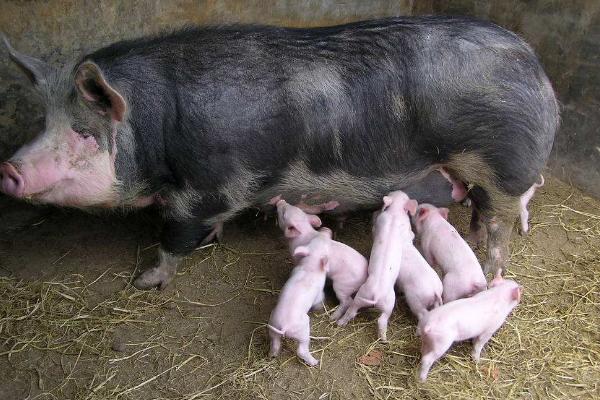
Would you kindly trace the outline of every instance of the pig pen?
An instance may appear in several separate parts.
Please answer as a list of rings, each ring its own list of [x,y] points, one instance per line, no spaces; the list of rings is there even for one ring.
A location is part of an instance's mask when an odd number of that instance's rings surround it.
[[[344,329],[328,321],[328,315],[336,303],[330,292],[326,309],[312,314],[312,352],[321,362],[320,368],[307,367],[296,358],[295,343],[287,341],[279,358],[269,359],[265,324],[292,266],[285,243],[272,215],[267,219],[251,211],[226,226],[223,243],[199,249],[186,259],[174,283],[164,291],[138,291],[131,286],[132,277],[153,263],[159,223],[155,211],[146,211],[125,216],[110,214],[93,215],[56,208],[35,208],[1,198],[0,206],[0,399],[232,399],[465,398],[599,398],[600,389],[600,202],[550,176],[531,203],[531,233],[524,238],[513,232],[509,276],[525,286],[522,302],[484,349],[482,361],[477,365],[470,359],[470,343],[457,344],[433,367],[426,384],[415,379],[420,355],[420,340],[415,335],[416,322],[400,296],[389,327],[387,345],[377,341],[375,314],[365,310]],[[358,214],[346,222],[344,229],[337,231],[338,238],[368,256],[371,242],[370,214]],[[451,209],[450,219],[462,234],[467,233],[470,211],[458,204]],[[334,227],[333,221],[325,219],[325,225]]]

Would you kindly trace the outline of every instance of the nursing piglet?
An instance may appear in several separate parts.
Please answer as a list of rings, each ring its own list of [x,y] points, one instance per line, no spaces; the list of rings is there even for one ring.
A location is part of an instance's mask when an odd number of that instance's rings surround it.
[[[331,320],[337,320],[345,313],[352,303],[352,295],[358,291],[361,286],[367,279],[367,271],[368,263],[365,257],[349,246],[337,241],[331,239],[332,235],[332,231],[328,228],[321,228],[319,232],[327,235],[329,246],[328,250],[329,266],[327,277],[332,280],[332,285],[335,293],[340,303],[337,309],[331,316]]]
[[[420,237],[422,253],[429,264],[433,266],[438,265],[443,271],[443,302],[447,303],[454,300],[474,295],[487,287],[486,280],[476,256],[468,245],[452,225],[447,221],[448,215],[448,208],[437,208],[429,204],[420,204],[414,218],[416,233]]]
[[[310,320],[308,313],[311,309],[320,307],[323,301],[325,280],[329,262],[327,255],[327,243],[318,237],[307,245],[309,246],[300,246],[295,249],[294,256],[300,260],[298,264],[293,270],[290,277],[282,289],[276,306],[271,314],[268,327],[271,344],[269,355],[273,357],[279,354],[281,347],[281,337],[287,337],[298,341],[297,355],[309,365],[314,366],[318,364],[318,360],[311,355],[309,350],[310,336]]]
[[[290,253],[293,255],[296,247],[308,244],[317,234],[316,228],[321,227],[321,221],[318,216],[305,213],[303,210],[286,202],[285,200],[280,199],[275,203],[277,210],[279,227],[283,230],[285,238],[288,240]],[[295,261],[297,261],[296,257],[294,256]]]
[[[432,365],[435,361],[442,357],[454,342],[473,339],[473,347],[472,356],[476,362],[479,361],[482,348],[502,325],[507,317],[520,301],[522,291],[522,287],[512,280],[506,280],[498,276],[490,283],[490,288],[469,298],[461,299],[448,303],[425,314],[418,324],[417,333],[421,338],[422,343],[421,350],[422,354],[420,376],[421,381],[425,380]]]
[[[396,284],[399,291],[404,293],[405,299],[411,311],[419,320],[430,310],[442,305],[443,284],[437,274],[419,252],[413,244],[412,239],[403,243],[402,252],[402,260]]]
[[[343,326],[355,317],[359,309],[366,307],[374,307],[382,312],[378,320],[379,338],[383,341],[387,340],[387,327],[395,302],[394,285],[397,279],[402,259],[402,246],[397,245],[413,238],[409,219],[407,212],[414,214],[418,203],[414,200],[410,200],[406,194],[400,191],[396,191],[383,198],[384,206],[375,219],[373,230],[374,239],[368,269],[368,278],[358,291],[351,305],[342,318],[338,319],[338,325]]]

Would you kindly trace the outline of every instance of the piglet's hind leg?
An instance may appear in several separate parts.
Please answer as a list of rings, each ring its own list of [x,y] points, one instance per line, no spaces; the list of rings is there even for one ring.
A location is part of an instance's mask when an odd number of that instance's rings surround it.
[[[378,331],[380,340],[387,343],[387,332],[388,322],[390,317],[392,313],[395,302],[395,294],[393,288],[385,297],[383,300],[382,308],[382,313],[378,319]]]
[[[338,320],[346,311],[350,306],[352,302],[352,298],[349,296],[341,297],[340,295],[340,303],[338,307],[334,313],[330,316],[330,320]]]
[[[445,352],[449,349],[453,342],[452,338],[442,337],[433,337],[426,334],[422,337],[422,349],[421,347],[422,354],[420,376],[420,381],[425,381],[430,369],[434,362],[444,355]]]
[[[303,326],[298,329],[297,337],[296,338],[298,341],[297,356],[300,358],[310,366],[315,366],[319,364],[318,360],[311,355],[309,347],[310,341],[310,320],[307,314],[305,317]]]
[[[473,349],[471,354],[475,362],[479,362],[481,354],[481,352],[485,344],[489,341],[492,336],[494,332],[485,332],[473,340]]]
[[[269,329],[270,343],[270,347],[269,356],[271,357],[275,357],[279,355],[281,348],[281,335]]]

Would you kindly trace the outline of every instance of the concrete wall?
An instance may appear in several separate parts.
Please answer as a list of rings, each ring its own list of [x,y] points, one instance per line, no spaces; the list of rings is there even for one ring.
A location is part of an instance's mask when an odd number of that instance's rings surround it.
[[[134,0],[116,1],[32,0],[26,1],[2,0],[0,6],[0,30],[10,38],[14,47],[23,52],[57,64],[76,58],[81,54],[112,42],[193,23],[255,22],[291,26],[312,26],[329,25],[374,17],[419,14],[466,14],[492,20],[521,34],[537,51],[559,95],[563,108],[563,123],[551,160],[551,167],[558,174],[572,179],[573,183],[600,197],[600,18],[600,0],[582,1],[487,1],[467,0],[445,1],[423,0],[208,0],[201,1],[181,0]],[[43,127],[43,111],[23,75],[10,62],[4,48],[0,45],[0,159],[5,158]]]

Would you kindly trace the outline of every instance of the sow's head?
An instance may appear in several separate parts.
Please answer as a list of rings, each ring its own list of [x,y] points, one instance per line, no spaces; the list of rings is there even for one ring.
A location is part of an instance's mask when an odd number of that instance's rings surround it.
[[[23,146],[7,161],[0,163],[0,191],[13,197],[40,203],[50,203],[63,206],[82,207],[98,206],[103,207],[115,206],[119,199],[118,192],[119,182],[115,174],[116,138],[117,127],[124,121],[127,110],[127,103],[116,86],[108,81],[100,68],[92,61],[84,61],[74,67],[57,69],[40,60],[20,53],[13,49],[4,35],[0,34],[12,60],[26,75],[42,98],[46,107],[45,129],[31,142]]]

